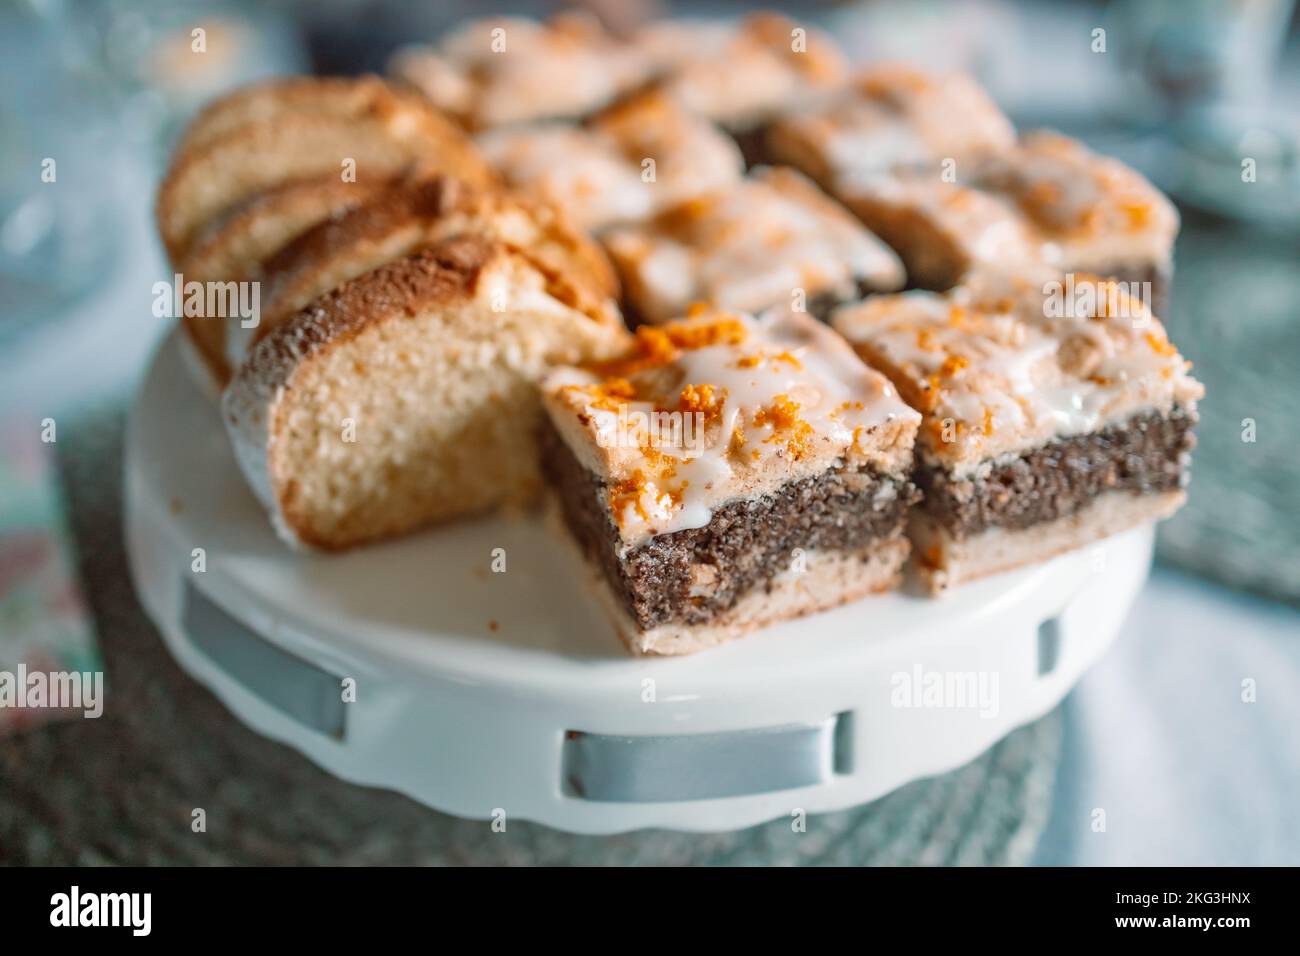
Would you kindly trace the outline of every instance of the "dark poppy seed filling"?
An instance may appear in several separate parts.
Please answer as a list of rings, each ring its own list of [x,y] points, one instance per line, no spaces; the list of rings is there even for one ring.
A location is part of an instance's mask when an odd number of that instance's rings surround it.
[[[648,629],[666,623],[707,624],[752,590],[769,586],[773,579],[790,568],[795,550],[859,553],[865,561],[880,543],[903,536],[908,508],[920,497],[910,480],[866,471],[831,470],[783,485],[771,494],[730,502],[716,509],[707,525],[656,536],[622,553],[622,541],[608,509],[605,484],[582,465],[548,422],[542,436],[542,467],[558,495],[564,519],[585,553],[602,571],[624,608],[640,627]]]
[[[1194,445],[1194,417],[1176,406],[1167,416],[1153,411],[1092,433],[1060,438],[1009,460],[993,464],[990,470],[976,478],[953,479],[945,470],[921,464],[915,477],[924,495],[924,510],[958,541],[994,527],[1019,530],[1075,514],[1107,491],[1127,491],[1138,495],[1174,491],[1186,482],[1188,454]]]

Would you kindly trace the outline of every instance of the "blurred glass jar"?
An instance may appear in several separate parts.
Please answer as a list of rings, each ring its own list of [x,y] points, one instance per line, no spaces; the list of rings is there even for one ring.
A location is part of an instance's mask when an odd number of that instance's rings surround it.
[[[59,29],[59,17],[8,4],[3,10],[0,32],[0,299],[6,304],[0,323],[0,339],[9,336],[21,325],[55,311],[99,284],[111,266],[114,253],[112,221],[119,208],[112,186],[121,173],[122,145],[113,132],[111,96],[96,80],[97,73],[81,34]]]
[[[190,3],[183,0],[0,0],[0,302],[0,341],[34,321],[50,321],[111,276],[116,256],[141,252],[119,248],[123,217],[149,215],[155,177],[184,121],[203,101],[244,82],[303,69],[305,59],[297,32],[282,11],[233,2]]]
[[[1290,103],[1278,96],[1278,65],[1295,0],[1117,0],[1109,10],[1108,31],[1123,68],[1117,78],[1122,95],[1116,97],[1122,119],[1155,132],[1169,147],[1159,166],[1159,183],[1186,203],[1234,218],[1300,230],[1300,122],[1293,88]]]

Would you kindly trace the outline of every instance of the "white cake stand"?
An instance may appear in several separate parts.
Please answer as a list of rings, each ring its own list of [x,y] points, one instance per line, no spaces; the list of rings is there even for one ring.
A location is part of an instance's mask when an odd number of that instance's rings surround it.
[[[626,653],[588,594],[571,550],[537,521],[496,519],[466,522],[340,556],[297,555],[279,542],[237,470],[216,409],[194,384],[174,336],[156,354],[131,413],[126,448],[126,529],[133,577],[144,605],[178,662],[254,730],[292,746],[344,780],[394,789],[439,810],[469,818],[527,819],[577,833],[612,833],[647,827],[718,832],[782,817],[843,809],[871,800],[913,779],[943,772],[971,760],[1013,729],[1051,710],[1113,639],[1150,566],[1152,532],[1134,531],[1035,568],[968,585],[940,602],[901,594],[875,597],[685,659],[636,659]],[[506,572],[492,571],[493,551],[504,548]]]

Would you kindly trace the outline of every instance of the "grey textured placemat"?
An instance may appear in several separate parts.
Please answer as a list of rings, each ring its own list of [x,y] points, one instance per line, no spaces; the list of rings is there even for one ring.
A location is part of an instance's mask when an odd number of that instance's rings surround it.
[[[1300,461],[1294,427],[1295,411],[1300,396],[1300,243],[1293,237],[1268,239],[1258,232],[1189,213],[1178,245],[1169,334],[1194,364],[1193,375],[1206,384],[1207,395],[1201,405],[1188,506],[1159,528],[1159,557],[1232,585],[1300,604]]]
[[[285,864],[395,863],[410,864],[1015,864],[1027,862],[1046,823],[1062,735],[1058,712],[1014,733],[975,762],[948,775],[915,783],[864,808],[808,818],[806,833],[795,833],[785,819],[734,833],[700,836],[655,830],[612,837],[573,836],[530,823],[510,822],[505,833],[429,810],[398,794],[359,787],[333,778],[291,749],[259,737],[232,717],[209,692],[180,672],[139,606],[129,583],[120,530],[121,415],[110,411],[60,428],[59,444],[85,583],[107,664],[107,704],[104,717],[52,726],[0,740],[0,862],[36,864],[149,864],[172,863]],[[191,832],[192,810],[206,811],[206,833]]]

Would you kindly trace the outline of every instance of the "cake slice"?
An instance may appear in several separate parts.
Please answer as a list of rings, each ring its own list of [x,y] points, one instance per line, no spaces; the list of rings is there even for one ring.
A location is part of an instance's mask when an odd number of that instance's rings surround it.
[[[646,58],[660,88],[691,111],[722,126],[735,137],[750,165],[769,161],[764,151],[765,130],[776,116],[802,109],[841,85],[847,76],[847,62],[831,37],[778,14],[764,11],[738,21],[670,20],[651,23],[633,37],[633,45]]]
[[[1128,293],[1143,299],[1158,315],[1166,315],[1174,245],[1180,220],[1174,205],[1142,175],[1116,159],[1097,155],[1073,138],[1047,131],[1025,133],[1014,149],[982,157],[958,178],[977,188],[1006,197],[1032,223],[1040,237],[1043,261],[1061,271],[1093,273],[1126,283]]]
[[[535,442],[541,407],[536,383],[553,367],[608,357],[625,349],[629,333],[613,315],[577,308],[571,286],[502,242],[463,236],[375,269],[319,299],[261,340],[225,391],[224,416],[240,467],[283,537],[293,545],[333,551],[401,534],[427,525],[528,498],[539,487]]]
[[[579,226],[598,231],[613,225],[641,222],[659,211],[739,180],[744,164],[736,143],[707,121],[688,112],[664,94],[652,91],[626,98],[580,127],[554,123],[491,130],[477,138],[483,152],[507,183],[546,199],[563,209]]]
[[[1159,311],[1167,305],[1173,248],[1179,222],[1174,206],[1140,174],[1116,160],[1096,155],[1075,140],[1050,132],[1029,133],[1011,148],[969,154],[952,168],[953,181],[947,181],[936,164],[839,176],[834,189],[837,197],[901,256],[913,287],[942,291],[967,281],[983,267],[1013,273],[1026,263],[1039,263],[1057,271],[1096,274],[1126,283],[1126,290]]]
[[[1091,277],[1035,278],[990,281],[942,295],[920,291],[878,298],[838,311],[831,321],[868,363],[889,375],[906,401],[926,416],[916,443],[916,481],[925,495],[910,527],[920,571],[933,592],[1049,557],[1174,512],[1183,502],[1201,387],[1155,317],[1115,283]]]
[[[1013,273],[1041,266],[1045,246],[1037,230],[1014,205],[997,196],[959,184],[943,182],[935,170],[913,166],[892,172],[841,181],[838,199],[898,254],[906,271],[909,287],[942,292],[975,278],[982,272]]]
[[[517,17],[498,17],[475,20],[461,26],[433,45],[411,45],[398,51],[389,63],[389,74],[425,95],[436,107],[456,117],[464,126],[476,130],[554,119],[575,120],[601,108],[646,79],[645,59],[639,52],[606,32],[594,17],[570,11],[543,22]]]
[[[641,226],[613,230],[602,238],[623,282],[630,318],[655,324],[683,314],[692,303],[701,301],[727,308],[754,312],[776,305],[801,308],[821,317],[833,306],[869,292],[901,289],[905,273],[896,255],[849,213],[798,172],[784,167],[761,167],[733,186],[706,194],[670,209]]]
[[[321,223],[294,240],[266,263],[261,319],[257,328],[246,331],[243,347],[262,338],[320,295],[377,267],[445,239],[461,235],[476,235],[498,240],[531,260],[568,288],[574,304],[581,310],[605,315],[607,321],[617,322],[617,280],[602,249],[549,205],[497,190],[476,189],[449,177],[434,175],[407,179],[375,193],[369,201]]]
[[[438,171],[484,186],[496,178],[467,137],[453,124],[416,95],[393,89],[373,76],[352,80],[331,79],[278,81],[236,93],[202,111],[182,140],[159,191],[156,219],[171,262],[182,263],[198,232],[208,223],[261,192],[294,180],[331,176],[341,182],[375,183],[413,168]]]
[[[740,313],[703,312],[684,320],[638,328],[635,347],[615,360],[555,371],[542,387],[550,426],[543,432],[543,464],[564,520],[595,572],[597,589],[623,639],[638,654],[685,654],[721,643],[763,625],[828,608],[896,585],[909,548],[903,529],[916,493],[909,476],[919,415],[904,404],[886,379],[862,364],[838,335],[808,316],[785,309],[756,319]]]
[[[970,77],[960,73],[926,73],[904,66],[882,65],[859,72],[843,90],[807,108],[790,111],[772,123],[765,146],[772,160],[796,166],[834,194],[847,182],[916,167],[931,171],[938,182],[944,159],[955,161],[958,177],[967,158],[1009,149],[1015,145],[1015,128],[982,88]]]

